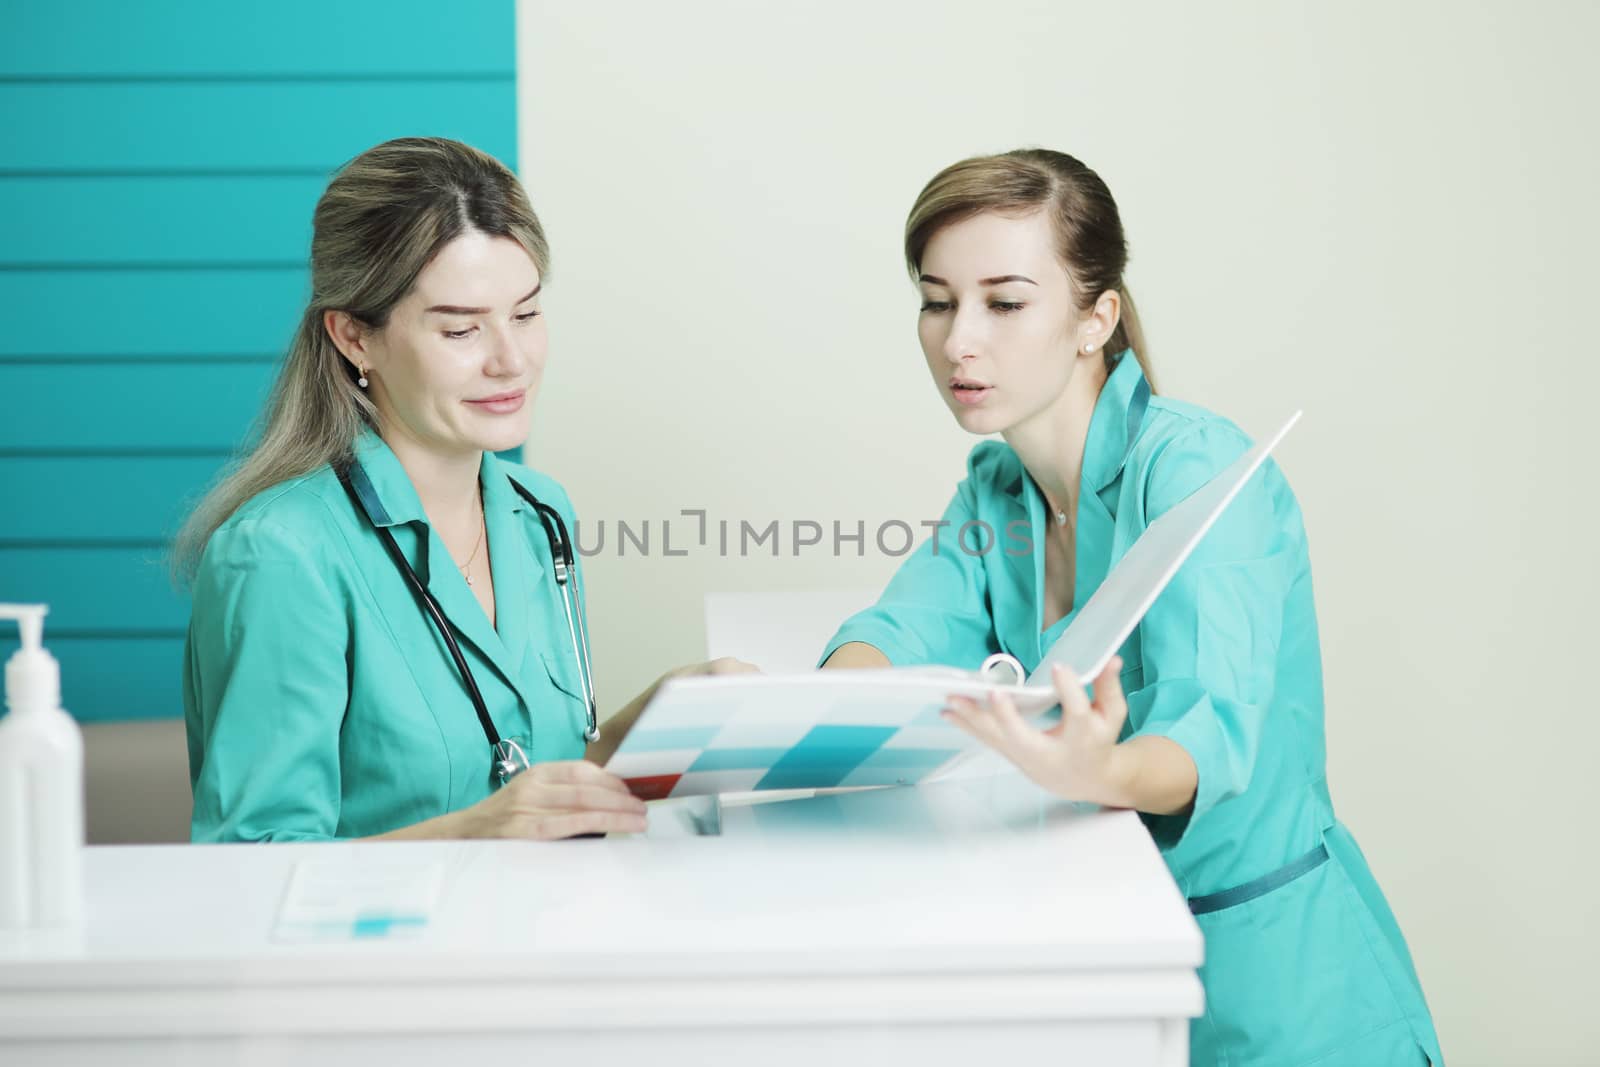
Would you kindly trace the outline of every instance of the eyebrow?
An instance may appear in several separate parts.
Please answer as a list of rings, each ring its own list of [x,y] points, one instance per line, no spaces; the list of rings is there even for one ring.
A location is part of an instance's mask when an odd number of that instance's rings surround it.
[[[438,313],[456,315],[481,315],[488,314],[491,309],[482,307],[471,307],[455,305],[434,305],[425,309],[425,313]],[[526,295],[514,302],[513,306],[522,304],[538,295],[542,289],[542,281],[535,288]]]
[[[1037,285],[1035,281],[1025,276],[1014,274],[985,278],[978,281],[981,286],[993,286],[1008,282],[1021,282]],[[949,282],[939,277],[926,274],[922,274],[919,278],[920,282],[942,286],[949,287]]]

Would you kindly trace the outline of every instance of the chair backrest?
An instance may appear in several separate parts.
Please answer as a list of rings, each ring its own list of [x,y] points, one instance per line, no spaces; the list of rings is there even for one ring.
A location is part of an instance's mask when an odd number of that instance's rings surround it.
[[[92,844],[125,844],[189,842],[192,805],[184,719],[178,718],[84,724],[87,839]]]
[[[708,658],[731,656],[753,663],[767,673],[801,672],[813,669],[827,642],[848,617],[876,602],[877,589],[836,589],[830,590],[734,592],[708,593],[705,598],[705,620]]]

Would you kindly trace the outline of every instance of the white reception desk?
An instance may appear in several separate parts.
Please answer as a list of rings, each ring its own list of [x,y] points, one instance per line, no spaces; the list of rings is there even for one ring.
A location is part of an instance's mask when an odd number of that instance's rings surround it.
[[[1176,1066],[1187,1062],[1187,1021],[1202,1010],[1200,933],[1148,835],[1132,812],[1085,812],[1051,800],[1022,780],[1008,777],[724,809],[720,836],[688,836],[681,812],[656,810],[647,836],[562,842],[103,847],[88,850],[88,922],[75,932],[0,933],[0,1064],[387,1065],[460,1063],[665,1064],[1098,1064]],[[289,944],[276,923],[296,863],[374,856],[442,871],[442,886],[428,923],[412,936]]]

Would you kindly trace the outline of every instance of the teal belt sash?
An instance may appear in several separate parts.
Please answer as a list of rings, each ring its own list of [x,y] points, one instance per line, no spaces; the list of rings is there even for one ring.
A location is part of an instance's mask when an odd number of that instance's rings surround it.
[[[1330,858],[1325,844],[1320,844],[1309,853],[1264,876],[1231,888],[1210,894],[1189,898],[1187,903],[1192,914],[1199,915],[1214,912],[1241,904],[1271,892],[1318,868]]]

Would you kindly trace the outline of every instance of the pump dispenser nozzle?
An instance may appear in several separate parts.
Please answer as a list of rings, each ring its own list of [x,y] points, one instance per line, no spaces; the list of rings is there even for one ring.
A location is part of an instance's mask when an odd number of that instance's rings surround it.
[[[43,621],[49,607],[42,604],[0,604],[0,620],[14,620],[18,622],[22,645],[8,660],[5,671],[6,704],[13,713],[54,710],[60,706],[60,675],[58,662],[42,647]]]

